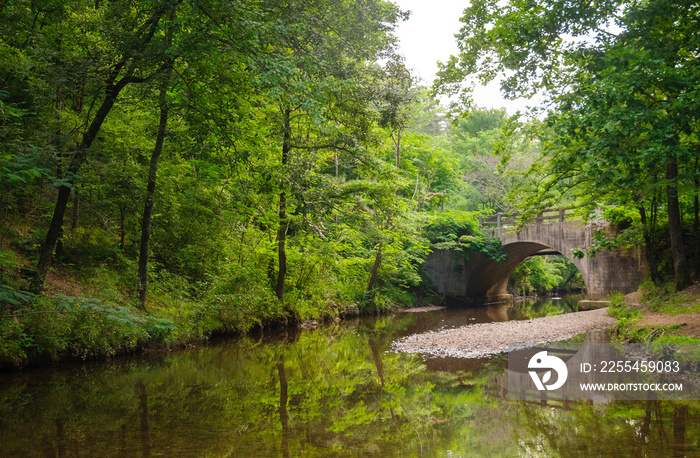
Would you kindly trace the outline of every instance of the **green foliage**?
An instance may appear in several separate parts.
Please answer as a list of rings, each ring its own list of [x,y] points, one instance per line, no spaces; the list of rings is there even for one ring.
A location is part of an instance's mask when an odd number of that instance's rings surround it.
[[[609,295],[608,299],[610,302],[608,311],[608,315],[612,316],[618,320],[613,328],[612,335],[615,335],[618,339],[623,341],[627,339],[630,331],[634,324],[640,320],[642,316],[641,309],[633,308],[624,302],[624,295],[618,293]]]
[[[625,333],[625,340],[634,343],[653,343],[649,348],[657,347],[657,339],[664,339],[674,332],[680,329],[680,325],[662,325],[664,326],[646,327],[637,327]]]
[[[11,312],[4,314],[0,328],[0,366],[48,360],[83,359],[104,358],[137,350],[145,345],[164,345],[172,343],[172,333],[176,328],[169,320],[137,314],[133,309],[94,299],[59,294],[52,297],[37,298],[22,304]]]
[[[544,125],[532,132],[538,140],[541,158],[532,162],[528,178],[517,182],[515,194],[524,208],[533,212],[552,205],[571,203],[593,215],[597,208],[606,208],[606,215],[624,231],[611,244],[622,246],[645,243],[654,282],[659,283],[664,275],[675,274],[677,287],[686,287],[690,281],[682,223],[686,212],[698,212],[689,204],[697,192],[697,105],[700,75],[695,57],[699,30],[697,8],[692,2],[678,1],[625,2],[616,0],[587,6],[533,2],[479,0],[472,2],[462,18],[463,26],[458,36],[459,54],[443,64],[434,87],[435,93],[457,95],[464,111],[475,79],[485,83],[503,76],[502,91],[509,97],[528,96],[538,93],[546,98],[547,114]],[[659,262],[655,253],[664,242],[671,245],[672,263]],[[666,241],[657,242],[658,222],[668,218]],[[613,246],[597,239],[598,250]]]
[[[495,260],[503,260],[506,256],[498,239],[486,237],[480,231],[477,213],[455,212],[436,213],[426,228],[426,236],[431,242],[434,248],[444,250],[448,249],[462,251],[467,258],[470,253],[483,253]]]
[[[461,182],[459,187],[454,186],[456,196],[450,193],[451,208],[472,211],[487,209],[499,212],[508,212],[521,209],[521,201],[511,198],[511,192],[516,188],[521,186],[526,178],[522,172],[528,168],[536,158],[538,145],[531,141],[530,126],[507,118],[504,110],[485,109],[476,107],[463,114],[463,118],[455,119],[448,128],[445,136],[439,144],[444,151],[443,155],[454,161]]]
[[[458,239],[464,236],[476,236],[480,235],[480,229],[478,215],[474,213],[458,212],[450,211],[443,213],[439,213],[433,216],[426,228],[426,237],[433,243],[438,243],[446,241],[446,234],[450,234],[450,238]]]
[[[131,261],[128,257],[124,250],[119,247],[119,241],[115,234],[104,230],[100,228],[78,228],[66,234],[62,240],[64,249],[63,258],[59,260],[68,265],[79,265],[82,269],[98,268],[102,265],[108,265],[112,268],[122,270],[132,265]]]
[[[408,307],[414,304],[415,299],[411,293],[401,288],[389,286],[375,288],[366,292],[359,298],[358,303],[360,312],[365,315],[371,315],[383,313],[398,307]]]
[[[684,293],[676,292],[673,284],[669,283],[665,283],[659,286],[651,285],[647,285],[643,290],[642,300],[650,310],[669,314],[690,313],[700,310],[700,300],[697,298]]]
[[[586,255],[592,258],[594,258],[599,251],[607,250],[611,251],[616,250],[620,247],[620,239],[617,237],[612,237],[604,230],[595,230],[589,247],[586,251],[584,251],[578,247],[572,249],[573,256],[578,259],[583,259]]]
[[[610,297],[611,302],[609,314],[618,319],[614,329],[618,340],[634,342],[648,343],[653,342],[662,351],[665,344],[696,344],[697,338],[677,335],[682,328],[681,324],[640,327],[635,326],[644,316],[641,310],[624,303],[622,294],[618,294]],[[643,289],[642,302],[650,311],[672,315],[683,313],[697,313],[700,309],[700,305],[697,300],[685,294],[676,292],[673,284],[669,283],[657,286],[647,282]],[[680,353],[695,353],[691,345]],[[686,360],[696,364],[697,357],[692,357]]]
[[[0,307],[18,307],[28,302],[34,298],[34,294],[26,291],[18,290],[8,285],[2,284],[0,287]]]
[[[700,352],[697,351],[697,344],[700,344],[700,338],[696,337],[689,336],[673,335],[665,335],[658,337],[654,342],[661,345],[678,345],[684,348],[693,349],[695,354],[691,357],[696,361],[700,361]],[[683,354],[683,350],[679,353]]]
[[[196,319],[204,321],[209,320],[211,328],[207,330],[205,324],[202,332],[204,337],[213,331],[229,331],[244,332],[249,330],[254,326],[277,321],[284,317],[282,305],[275,297],[263,278],[259,277],[262,272],[244,268],[232,270],[226,275],[222,275],[214,285],[205,299],[206,303],[201,309]]]
[[[528,258],[522,262],[515,270],[509,281],[509,290],[514,291],[518,295],[528,296],[534,293],[541,294],[554,289],[564,281],[560,268],[563,267],[563,263],[550,262],[542,256]]]

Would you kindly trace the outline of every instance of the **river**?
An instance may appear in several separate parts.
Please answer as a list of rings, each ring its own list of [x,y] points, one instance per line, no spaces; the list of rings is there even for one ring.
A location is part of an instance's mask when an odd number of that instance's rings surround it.
[[[501,380],[507,363],[505,354],[481,359],[432,358],[390,352],[391,342],[413,333],[482,322],[530,318],[575,310],[575,298],[515,304],[419,313],[402,313],[376,318],[351,319],[313,329],[260,332],[243,338],[213,339],[208,345],[181,351],[151,353],[99,363],[71,364],[0,375],[0,456],[91,457],[95,456],[172,457],[420,456],[453,457],[514,456],[700,456],[700,403],[690,402],[533,403],[506,399]]]

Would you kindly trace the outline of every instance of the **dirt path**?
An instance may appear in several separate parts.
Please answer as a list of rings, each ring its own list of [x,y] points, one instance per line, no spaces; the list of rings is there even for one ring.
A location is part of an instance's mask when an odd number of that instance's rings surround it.
[[[657,328],[663,326],[667,326],[680,325],[680,329],[674,330],[672,334],[694,337],[700,337],[700,313],[688,309],[698,304],[700,296],[700,284],[695,284],[682,291],[688,298],[687,302],[677,307],[676,313],[672,314],[649,310],[644,304],[642,292],[637,292],[626,295],[624,299],[625,303],[632,307],[639,308],[643,313],[641,320],[634,324],[633,328],[637,329],[642,328]]]
[[[674,331],[674,334],[695,337],[700,337],[700,314],[687,313],[672,315],[654,312],[646,312],[642,320],[635,324],[634,328],[657,328],[663,326],[681,325],[680,329]]]
[[[396,352],[419,353],[442,357],[474,358],[508,351],[511,346],[524,347],[546,342],[564,340],[574,335],[588,331],[607,329],[615,323],[615,319],[607,315],[607,308],[539,318],[526,321],[510,321],[478,324],[457,328],[412,335],[393,343],[392,348]]]

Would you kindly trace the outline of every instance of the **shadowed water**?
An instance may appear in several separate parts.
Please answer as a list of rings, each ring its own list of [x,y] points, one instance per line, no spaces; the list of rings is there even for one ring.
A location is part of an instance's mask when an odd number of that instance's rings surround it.
[[[605,404],[508,401],[504,384],[505,354],[483,359],[433,359],[389,352],[391,341],[412,333],[481,322],[530,318],[572,310],[564,300],[533,303],[386,316],[374,319],[356,319],[313,330],[262,333],[249,337],[214,341],[208,346],[181,352],[151,354],[105,362],[0,375],[0,456],[36,456],[59,457],[86,456],[201,456],[206,457],[347,456],[699,456],[700,406],[694,402],[617,402]]]

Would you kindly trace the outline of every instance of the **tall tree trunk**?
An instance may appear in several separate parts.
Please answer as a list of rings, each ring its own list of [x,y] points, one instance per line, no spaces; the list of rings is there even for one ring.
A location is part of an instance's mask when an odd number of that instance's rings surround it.
[[[168,112],[167,103],[164,99],[168,89],[161,88],[161,110],[159,127],[154,148],[152,152],[150,161],[145,203],[142,218],[138,276],[139,274],[139,297],[140,307],[144,310],[147,295],[148,261],[150,249],[150,237],[152,229],[152,216],[154,208],[154,198],[156,183],[158,162],[162,151],[167,124]]]
[[[150,247],[150,239],[152,228],[152,216],[154,208],[154,197],[156,185],[157,171],[159,158],[162,152],[166,132],[169,113],[169,106],[167,100],[167,91],[170,86],[170,81],[172,73],[172,62],[171,65],[165,73],[161,84],[159,96],[160,119],[154,148],[151,155],[149,167],[145,204],[142,219],[138,274],[139,276],[139,300],[140,308],[144,311],[147,296],[148,276],[148,262]]]
[[[644,208],[643,204],[638,207],[643,228],[643,235],[645,246],[645,254],[649,268],[652,281],[655,285],[659,285],[662,280],[658,270],[657,262],[654,250],[653,232],[654,228],[652,222],[648,221],[645,208]],[[651,205],[655,205],[655,198]]]
[[[286,212],[286,191],[281,190],[279,200],[279,226],[277,234],[278,250],[278,271],[276,289],[276,295],[280,301],[284,301],[284,286],[287,268],[286,247],[286,238],[288,226],[288,222]],[[291,147],[291,110],[285,107],[284,111],[283,126],[284,130],[283,134],[282,157],[282,173],[286,173],[286,167],[288,164]]]
[[[395,164],[396,168],[400,168],[401,158],[401,146],[402,132],[400,127],[397,131],[397,138],[394,143],[395,143]]]
[[[378,270],[381,264],[382,254],[383,240],[378,245],[374,263],[372,269],[370,278],[367,290],[368,291],[372,290],[376,285],[378,278]]]
[[[667,197],[669,225],[670,236],[675,277],[675,286],[677,290],[681,290],[691,284],[691,280],[683,242],[683,234],[677,187],[678,169],[677,159],[674,156],[666,161]]]

